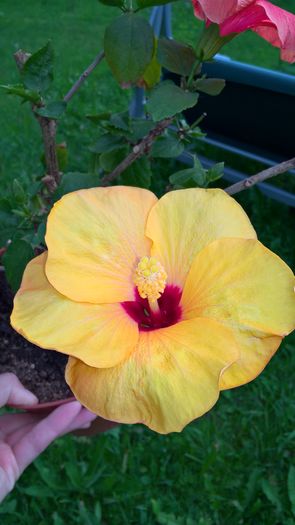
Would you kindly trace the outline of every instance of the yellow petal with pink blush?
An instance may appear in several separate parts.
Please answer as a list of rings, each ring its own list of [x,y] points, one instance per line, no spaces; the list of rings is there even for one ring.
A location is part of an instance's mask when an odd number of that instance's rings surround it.
[[[82,190],[66,195],[56,203],[49,216],[47,225],[46,240],[48,248],[48,259],[46,265],[46,274],[50,282],[59,292],[76,301],[96,303],[108,303],[119,302],[133,299],[134,293],[133,274],[139,259],[145,255],[149,255],[151,242],[145,235],[145,227],[148,214],[157,200],[154,194],[146,190],[138,188],[117,186],[105,188],[94,188],[87,190]]]
[[[163,266],[168,275],[168,283],[183,287],[188,272],[195,257],[203,248],[216,239],[226,237],[249,238],[256,238],[256,234],[247,216],[239,204],[222,190],[216,189],[209,190],[199,189],[189,189],[170,192],[160,199],[150,211],[145,232],[153,242],[151,253]]]
[[[185,321],[164,329],[140,333],[138,344],[135,351],[126,360],[116,367],[104,369],[90,367],[76,359],[70,358],[66,371],[66,380],[79,401],[90,410],[107,419],[125,423],[143,423],[159,433],[179,432],[191,421],[207,412],[216,402],[219,396],[219,383],[222,372],[239,357],[236,343],[229,330],[215,321],[206,319],[197,319],[190,321]]]
[[[42,348],[51,349],[76,357],[93,367],[110,367],[116,365],[129,356],[136,346],[138,338],[138,326],[124,311],[120,304],[95,305],[90,303],[80,303],[72,301],[55,290],[47,280],[44,270],[47,254],[44,253],[30,262],[26,268],[21,286],[14,300],[14,307],[11,319],[12,326],[27,339]]]
[[[225,372],[222,388],[246,383],[257,376],[265,366],[279,345],[282,338],[295,328],[295,295],[294,291],[295,279],[292,271],[281,259],[256,240],[236,239],[221,239],[211,244],[198,254],[193,263],[186,282],[181,301],[184,319],[191,319],[201,317],[215,319],[231,328],[238,342],[241,356],[239,361],[233,366],[233,374],[230,369]]]

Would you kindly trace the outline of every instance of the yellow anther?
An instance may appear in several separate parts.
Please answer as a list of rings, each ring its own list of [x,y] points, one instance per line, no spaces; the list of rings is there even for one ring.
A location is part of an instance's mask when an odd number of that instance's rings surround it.
[[[139,262],[135,271],[134,280],[135,285],[137,286],[140,297],[145,298],[152,302],[157,301],[165,289],[167,279],[167,275],[162,265],[153,257],[149,258],[145,255]]]

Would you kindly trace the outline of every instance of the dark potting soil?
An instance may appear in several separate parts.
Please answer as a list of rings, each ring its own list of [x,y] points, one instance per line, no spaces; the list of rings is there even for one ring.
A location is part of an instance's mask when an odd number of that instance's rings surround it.
[[[42,349],[30,343],[16,332],[10,325],[9,321],[13,302],[13,295],[7,284],[4,272],[0,270],[0,374],[6,372],[13,372],[23,384],[27,388],[37,396],[40,402],[48,402],[67,398],[73,396],[71,391],[65,381],[64,376],[65,367],[67,362],[67,356],[56,352]]]

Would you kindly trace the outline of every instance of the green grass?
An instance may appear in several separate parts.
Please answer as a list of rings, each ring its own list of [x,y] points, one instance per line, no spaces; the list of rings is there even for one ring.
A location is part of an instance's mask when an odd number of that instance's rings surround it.
[[[217,406],[206,416],[188,426],[181,435],[160,436],[140,426],[121,426],[104,435],[90,439],[67,437],[56,442],[26,471],[13,492],[0,507],[0,523],[4,525],[157,525],[295,525],[295,490],[292,466],[294,462],[295,416],[293,371],[295,367],[295,336],[290,336],[259,378],[248,385],[222,394]],[[100,49],[104,26],[114,14],[93,0],[36,0],[20,1],[2,0],[0,10],[1,83],[14,83],[18,79],[11,54],[20,47],[35,50],[51,38],[56,51],[56,81],[52,96],[62,96]],[[68,142],[70,153],[70,169],[87,169],[88,147],[95,135],[95,129],[80,115],[108,109],[123,109],[128,99],[128,93],[122,93],[112,79],[107,67],[103,65],[95,71],[71,104],[69,112],[61,124],[59,138]],[[27,106],[1,95],[0,188],[22,173],[29,179],[41,170],[39,159],[42,150],[38,127]],[[249,214],[261,240],[295,268],[295,215],[293,211],[265,198],[256,190],[241,195],[239,199]],[[250,33],[234,41],[225,52],[235,58],[283,70],[292,70],[278,61],[278,52]],[[189,3],[173,7],[181,14],[174,19],[174,31],[177,38],[193,40],[195,20],[190,18],[191,8]],[[292,5],[291,0],[279,4],[287,7]]]

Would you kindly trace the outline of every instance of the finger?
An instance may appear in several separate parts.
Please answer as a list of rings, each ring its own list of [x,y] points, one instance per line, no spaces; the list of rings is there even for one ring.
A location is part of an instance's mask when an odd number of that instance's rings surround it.
[[[75,419],[64,432],[63,435],[69,432],[80,429],[85,428],[89,428],[93,420],[94,421],[97,417],[97,415],[91,412],[84,408],[83,408],[76,418]]]
[[[50,443],[65,432],[79,414],[82,408],[79,402],[75,401],[61,406],[56,409],[48,416],[41,421],[14,446],[14,453],[21,472],[42,452],[47,448]]]
[[[40,415],[27,413],[18,413],[14,414],[5,414],[0,417],[0,436],[3,440],[12,433],[24,427],[31,423],[37,423],[40,419]]]
[[[0,375],[0,407],[1,407],[7,404],[25,404],[32,405],[38,403],[38,398],[23,386],[15,375],[11,373],[5,373]]]
[[[18,478],[20,474],[18,466],[12,451],[9,446],[4,443],[0,443],[0,503],[7,494],[11,491],[14,486],[15,482]]]
[[[39,420],[32,421],[18,429],[6,436],[5,440],[6,444],[10,446],[11,449],[13,449],[17,443],[21,441],[21,439],[31,431],[36,425],[40,421],[40,417]]]

